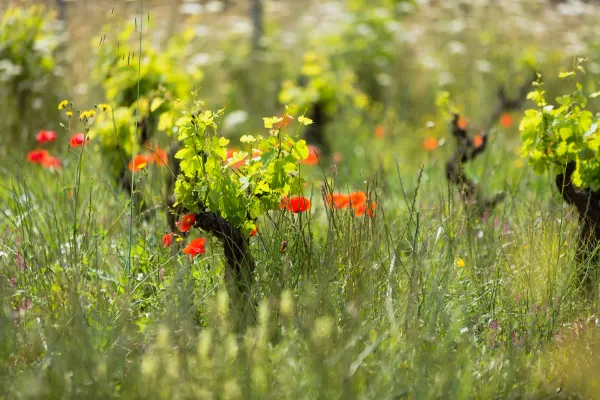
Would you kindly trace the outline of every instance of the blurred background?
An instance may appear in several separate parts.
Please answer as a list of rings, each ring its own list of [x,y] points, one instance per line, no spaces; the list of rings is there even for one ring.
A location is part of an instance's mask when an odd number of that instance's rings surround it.
[[[596,2],[535,0],[461,1],[373,0],[319,1],[301,0],[143,1],[145,29],[144,36],[153,49],[166,51],[172,38],[184,41],[173,65],[179,75],[196,68],[202,76],[194,83],[201,87],[200,97],[215,107],[226,105],[229,113],[236,111],[236,132],[261,124],[260,118],[241,118],[246,115],[271,115],[281,110],[281,92],[287,81],[295,82],[302,71],[305,52],[313,52],[339,77],[351,74],[352,87],[367,96],[363,110],[371,119],[392,120],[418,128],[410,133],[416,136],[436,111],[434,101],[439,90],[447,90],[474,123],[494,106],[494,97],[501,84],[510,92],[532,77],[532,71],[552,71],[548,78],[555,77],[557,69],[569,67],[577,56],[589,57],[588,72],[600,72],[599,56],[598,7]],[[28,44],[21,40],[20,49],[8,49],[8,16],[4,16],[0,73],[2,85],[2,138],[21,139],[37,129],[57,123],[56,99],[68,98],[79,102],[100,103],[107,89],[94,71],[102,61],[99,56],[102,46],[117,46],[119,32],[140,19],[141,1],[102,1],[72,0],[20,1],[3,1],[0,10],[34,5],[43,7],[41,32]],[[590,79],[589,86],[595,85],[595,79]]]
[[[280,115],[286,104],[297,104],[316,121],[317,130],[302,133],[320,150],[322,160],[332,163],[342,182],[372,175],[381,170],[392,169],[399,156],[407,173],[416,173],[422,164],[427,164],[423,181],[440,172],[443,161],[430,155],[433,149],[449,154],[447,104],[460,114],[473,135],[495,125],[502,134],[494,136],[499,150],[491,161],[508,166],[499,177],[492,173],[485,183],[500,188],[520,172],[518,123],[521,113],[513,109],[500,125],[490,119],[499,102],[499,90],[513,98],[527,90],[536,73],[541,73],[551,99],[571,84],[557,77],[558,72],[572,70],[578,58],[586,58],[585,91],[597,92],[600,67],[600,6],[592,1],[510,0],[476,1],[378,0],[313,1],[309,0],[145,1],[11,1],[0,4],[3,17],[0,29],[0,146],[5,172],[25,162],[24,152],[35,146],[35,135],[42,129],[60,131],[70,127],[70,119],[56,109],[63,98],[73,102],[80,111],[101,103],[131,109],[120,114],[122,124],[135,124],[133,106],[137,96],[138,58],[141,44],[141,95],[147,101],[158,88],[189,107],[192,101],[203,100],[209,109],[227,109],[220,130],[225,136],[238,137],[261,128],[265,116]],[[155,139],[165,147],[174,143],[168,122],[145,110],[158,131],[164,132]],[[100,120],[94,126],[103,129]]]

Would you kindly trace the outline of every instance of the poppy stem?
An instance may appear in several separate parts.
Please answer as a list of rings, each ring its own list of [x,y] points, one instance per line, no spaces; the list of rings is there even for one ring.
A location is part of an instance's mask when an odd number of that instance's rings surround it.
[[[135,137],[137,139],[139,122],[139,105],[140,93],[141,71],[141,63],[143,24],[143,0],[141,0],[140,23],[139,45],[138,64],[138,75],[137,90],[135,124]],[[131,173],[131,186],[130,209],[129,239],[127,269],[128,285],[131,274],[132,257],[133,235],[133,222],[134,196],[135,174]],[[137,152],[137,140],[133,140],[133,158],[135,159]]]

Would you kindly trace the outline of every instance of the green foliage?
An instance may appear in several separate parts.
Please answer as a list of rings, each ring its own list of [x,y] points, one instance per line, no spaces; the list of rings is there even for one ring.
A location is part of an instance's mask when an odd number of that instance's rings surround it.
[[[311,51],[304,54],[302,68],[300,72],[307,81],[305,86],[289,81],[284,81],[282,90],[279,95],[279,101],[283,104],[294,104],[299,106],[302,111],[317,103],[322,103],[325,107],[325,112],[331,117],[344,107],[348,106],[363,109],[367,107],[369,103],[368,97],[356,88],[356,76],[350,71],[341,74],[334,70],[327,58]]]
[[[217,120],[223,113],[223,109],[217,112],[203,111],[182,117],[177,121],[178,133],[178,140],[182,142],[182,149],[174,156],[181,161],[181,172],[176,183],[175,192],[177,203],[194,212],[200,212],[199,204],[203,204],[207,210],[218,213],[236,227],[242,229],[249,234],[255,227],[255,220],[269,211],[278,209],[282,197],[294,193],[300,193],[304,180],[300,177],[298,161],[308,158],[308,148],[304,140],[300,140],[286,133],[286,127],[293,118],[293,110],[287,107],[286,114],[281,118],[265,118],[265,127],[269,130],[267,135],[245,135],[240,139],[244,151],[234,152],[231,158],[227,158],[227,150],[230,140],[217,135]],[[240,162],[244,164],[236,168],[232,167]],[[306,121],[299,117],[299,122]]]
[[[395,14],[400,8],[399,3],[411,3],[406,1],[386,0],[380,1],[378,7],[373,4],[366,5],[364,0],[355,1],[349,4],[350,11],[347,19],[338,32],[323,37],[319,36],[313,38],[314,46],[318,48],[322,46],[333,59],[337,70],[355,71],[356,79],[356,85],[372,99],[378,101],[386,100],[385,92],[392,83],[391,73],[398,44],[395,39],[401,26]]]
[[[10,118],[26,117],[32,110],[40,118],[40,110],[54,109],[56,102],[56,86],[60,81],[57,56],[58,48],[61,43],[60,37],[52,27],[53,17],[42,6],[32,6],[27,8],[8,8],[0,20],[0,90],[3,106],[3,113],[7,115],[8,125],[14,122]]]
[[[593,98],[598,97],[597,93],[586,96],[580,83],[575,82],[575,91],[555,98],[556,104],[548,104],[541,75],[538,75],[538,80],[534,82],[535,90],[529,93],[528,98],[535,102],[539,108],[525,111],[525,115],[520,124],[520,128],[522,139],[522,156],[526,157],[537,173],[541,174],[548,170],[555,174],[562,173],[567,163],[576,161],[576,169],[573,175],[574,184],[583,188],[589,188],[595,191],[600,190],[600,135],[597,131],[600,116],[586,109],[588,102],[588,97]],[[575,72],[566,72],[559,75],[561,79],[577,77]],[[578,70],[584,71],[580,64]]]
[[[51,21],[46,18],[46,14],[43,7],[33,6],[26,9],[22,8],[7,9],[0,22],[0,81],[13,87],[15,91],[27,89],[21,85],[26,85],[29,90],[37,89],[38,93],[42,89],[34,86],[49,82],[49,77],[55,66],[54,54],[59,44],[59,39],[49,26]]]
[[[141,44],[139,32],[136,32],[134,24],[129,24],[113,38],[109,37],[101,42],[93,75],[94,79],[101,83],[106,94],[107,102],[113,106],[129,106],[136,102],[138,87],[138,73],[139,75],[140,96],[149,98],[156,97],[155,91],[160,88],[174,98],[184,101],[190,98],[189,89],[200,83],[202,79],[202,72],[196,69],[182,72],[181,67],[186,57],[186,46],[191,38],[191,32],[187,29],[180,35],[172,38],[165,44],[164,49],[153,45],[147,37],[149,32],[143,33]],[[138,66],[140,50],[141,45],[142,63]],[[93,43],[97,44],[102,38],[96,38]],[[110,26],[104,30],[111,30]]]
[[[174,115],[185,107],[191,96],[190,89],[202,81],[202,72],[196,68],[183,73],[181,67],[187,55],[188,43],[192,37],[190,30],[186,30],[181,34],[172,38],[163,49],[158,48],[143,36],[140,43],[140,37],[132,23],[114,37],[107,40],[98,38],[96,42],[101,41],[93,78],[102,83],[108,104],[114,108],[114,115],[107,113],[100,115],[90,131],[90,137],[99,139],[103,152],[107,155],[110,166],[116,158],[131,159],[135,140],[135,132],[136,120],[141,122],[146,133],[146,140],[154,139],[156,132],[163,132],[169,135],[173,132],[175,119]],[[141,45],[142,59],[138,60]],[[142,128],[140,124],[139,135]]]

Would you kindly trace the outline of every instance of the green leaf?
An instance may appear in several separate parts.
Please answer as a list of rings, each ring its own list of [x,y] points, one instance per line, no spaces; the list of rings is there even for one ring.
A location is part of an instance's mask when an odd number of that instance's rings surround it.
[[[573,132],[571,128],[567,127],[562,127],[564,128],[560,128],[559,132],[559,136],[563,139],[561,140],[566,140],[572,136]]]
[[[313,122],[311,119],[304,116],[299,116],[297,119],[300,124],[306,126],[312,124]]]
[[[191,123],[191,117],[189,116],[185,116],[180,118],[176,121],[175,125],[180,127],[183,126],[190,125]]]
[[[570,71],[568,72],[560,72],[559,74],[559,78],[563,79],[568,77],[576,75],[574,71]]]
[[[193,156],[195,153],[196,152],[192,149],[187,147],[185,147],[176,152],[177,153],[173,156],[177,159],[185,159],[193,157]]]
[[[571,102],[571,96],[569,95],[563,95],[565,96],[560,96],[556,98],[556,102],[561,105],[565,106],[570,104]]]
[[[250,135],[244,135],[240,138],[240,142],[243,143],[253,143],[257,140],[254,136]]]
[[[227,146],[230,142],[230,140],[224,137],[221,137],[218,142],[219,146],[223,147]]]
[[[152,101],[150,107],[151,112],[153,112],[157,110],[164,102],[164,99],[160,97],[154,97]]]
[[[272,129],[274,124],[278,122],[280,118],[276,117],[271,117],[269,118],[263,118],[265,128],[270,129]]]
[[[600,137],[593,137],[593,138],[586,141],[586,143],[587,147],[593,151],[598,151],[600,146]]]
[[[545,91],[540,90],[536,90],[536,91],[531,92],[527,95],[527,99],[534,101],[537,105],[541,107],[546,105],[545,99],[544,97]]]
[[[287,173],[293,172],[297,171],[297,165],[298,164],[289,162],[285,164],[284,168],[284,172]]]
[[[309,155],[309,150],[305,140],[302,139],[295,143],[293,147],[292,154],[296,159],[301,160],[305,160]]]
[[[581,150],[580,150],[578,154],[579,159],[582,160],[590,160],[594,158],[596,154],[597,153],[589,148],[585,148]]]
[[[267,164],[275,157],[276,152],[274,149],[272,150],[262,154],[261,156],[261,160],[262,164],[266,165]]]
[[[265,180],[263,180],[259,182],[254,189],[254,194],[256,195],[270,192],[271,190],[268,184]]]

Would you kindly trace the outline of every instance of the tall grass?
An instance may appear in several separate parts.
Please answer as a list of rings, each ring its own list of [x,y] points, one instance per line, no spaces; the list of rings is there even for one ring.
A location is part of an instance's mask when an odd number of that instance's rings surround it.
[[[89,183],[94,170],[83,163],[80,207],[67,207],[68,173],[51,185],[40,185],[36,173],[16,180],[3,190],[3,207],[8,227],[2,242],[3,251],[1,384],[6,398],[122,397],[139,398],[258,397],[262,398],[347,397],[375,398],[420,397],[476,398],[593,395],[595,380],[579,380],[570,364],[591,375],[595,352],[595,319],[579,321],[580,316],[590,316],[595,307],[581,302],[574,279],[573,255],[574,222],[563,205],[549,205],[548,211],[531,212],[549,197],[542,189],[531,202],[515,192],[495,215],[484,221],[479,220],[444,188],[430,189],[420,176],[385,175],[387,198],[372,218],[358,219],[348,213],[315,207],[309,215],[274,214],[262,222],[259,235],[252,244],[258,268],[254,295],[258,304],[256,325],[238,335],[227,312],[229,305],[221,274],[224,265],[216,241],[205,258],[194,262],[160,246],[160,234],[136,219],[131,284],[125,287],[120,280],[127,261],[127,221],[121,217],[125,199],[114,197],[109,188]],[[75,245],[70,239],[73,218],[79,222]],[[14,288],[8,279],[17,278]]]

